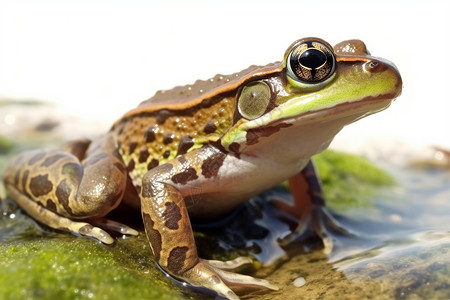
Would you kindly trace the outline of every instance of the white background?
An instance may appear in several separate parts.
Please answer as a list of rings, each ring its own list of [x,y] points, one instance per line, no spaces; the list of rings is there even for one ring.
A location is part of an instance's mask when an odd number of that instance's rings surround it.
[[[333,44],[346,39],[359,38],[366,42],[372,54],[395,62],[403,77],[404,87],[402,96],[387,110],[347,127],[332,144],[337,148],[354,149],[377,141],[386,144],[404,141],[413,149],[423,145],[438,145],[450,147],[450,75],[450,11],[448,1],[301,1],[167,1],[157,4],[147,1],[38,1],[0,1],[0,98],[25,99],[30,98],[60,103],[61,114],[72,114],[101,121],[100,131],[107,129],[112,122],[128,110],[153,95],[155,91],[193,82],[197,79],[206,79],[218,73],[226,74],[238,71],[252,64],[264,64],[282,59],[285,49],[296,39],[308,36],[320,37]],[[4,120],[0,120],[0,131],[10,125]]]

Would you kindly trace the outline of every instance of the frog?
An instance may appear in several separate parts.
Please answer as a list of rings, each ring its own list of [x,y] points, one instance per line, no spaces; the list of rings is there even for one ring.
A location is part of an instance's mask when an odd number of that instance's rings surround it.
[[[30,217],[51,228],[91,238],[106,244],[114,244],[113,232],[125,235],[137,235],[138,231],[126,225],[110,219],[107,215],[123,203],[140,211],[145,232],[156,263],[165,272],[177,279],[196,287],[205,288],[226,299],[239,299],[238,291],[254,288],[277,291],[277,286],[266,280],[234,272],[237,267],[254,261],[248,257],[239,257],[228,261],[210,260],[199,257],[192,227],[192,220],[199,219],[215,220],[231,212],[249,199],[285,181],[289,182],[293,198],[290,211],[298,216],[298,225],[289,237],[293,241],[309,228],[325,241],[330,240],[325,223],[337,224],[325,206],[319,179],[310,157],[327,148],[337,133],[345,126],[367,116],[385,109],[401,94],[402,80],[399,72],[392,62],[372,56],[361,40],[347,40],[332,46],[321,38],[307,37],[295,41],[286,50],[282,60],[263,66],[252,66],[240,72],[229,75],[217,75],[208,80],[199,80],[192,84],[158,92],[121,117],[107,133],[94,139],[83,139],[67,142],[58,148],[30,150],[18,155],[4,170],[3,179],[7,193]]]

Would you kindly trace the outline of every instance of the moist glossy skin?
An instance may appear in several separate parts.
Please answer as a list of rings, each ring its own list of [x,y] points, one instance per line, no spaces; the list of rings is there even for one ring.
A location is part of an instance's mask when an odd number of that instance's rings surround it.
[[[278,289],[267,281],[226,271],[251,260],[242,258],[229,262],[207,261],[198,257],[189,217],[212,218],[226,213],[250,197],[283,181],[289,179],[297,206],[300,223],[297,232],[301,232],[311,219],[323,215],[328,218],[313,167],[309,162],[311,156],[325,149],[342,127],[360,118],[388,107],[392,100],[400,94],[402,83],[399,73],[391,63],[369,56],[363,43],[357,40],[341,42],[333,48],[327,43],[315,37],[295,41],[286,52],[283,61],[265,66],[253,66],[241,72],[227,76],[217,75],[212,79],[158,93],[118,120],[107,134],[94,141],[82,140],[69,143],[58,149],[27,152],[17,157],[5,171],[3,176],[8,194],[33,218],[51,227],[93,237],[105,243],[113,243],[111,236],[96,225],[127,234],[138,234],[133,228],[102,218],[124,201],[141,210],[147,236],[158,264],[170,274],[193,285],[206,287],[229,299],[238,298],[232,290],[237,286]],[[325,242],[328,238],[322,229],[313,228]],[[300,189],[303,184],[309,188]]]

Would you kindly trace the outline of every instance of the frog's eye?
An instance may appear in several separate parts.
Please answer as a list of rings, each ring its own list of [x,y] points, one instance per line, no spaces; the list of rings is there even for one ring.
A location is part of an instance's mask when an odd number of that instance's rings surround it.
[[[238,108],[239,112],[243,117],[251,120],[259,117],[264,114],[267,110],[270,104],[271,94],[271,89],[264,81],[260,81],[250,83],[243,87],[238,98]]]
[[[318,40],[312,40],[303,40],[292,48],[292,50],[286,60],[287,75],[295,81],[306,84],[312,84],[321,83],[328,79],[333,75],[335,67],[335,58],[332,50],[329,46]]]

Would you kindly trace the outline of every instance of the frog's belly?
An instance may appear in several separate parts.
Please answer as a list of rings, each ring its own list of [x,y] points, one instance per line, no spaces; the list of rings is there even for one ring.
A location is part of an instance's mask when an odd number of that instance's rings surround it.
[[[180,187],[183,195],[190,215],[196,218],[210,218],[224,214],[228,212],[251,197],[256,195],[284,181],[302,170],[308,161],[308,159],[301,159],[292,164],[288,167],[283,167],[271,160],[262,160],[256,157],[244,157],[238,158],[228,155],[216,177],[208,179],[202,177],[197,180],[187,187]]]

